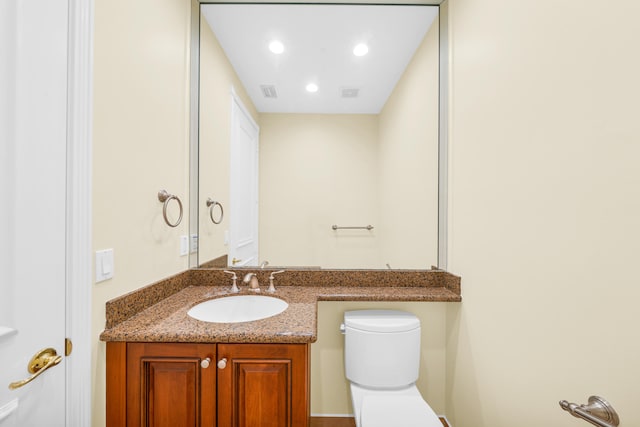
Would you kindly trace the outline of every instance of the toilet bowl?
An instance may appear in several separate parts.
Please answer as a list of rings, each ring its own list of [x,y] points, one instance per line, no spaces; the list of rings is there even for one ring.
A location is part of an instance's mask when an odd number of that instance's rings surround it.
[[[345,312],[343,329],[345,336],[345,374],[350,383],[350,389],[355,417],[357,427],[442,427],[440,420],[421,395],[415,384],[418,377],[420,353],[420,320],[411,313],[394,310],[358,310]]]

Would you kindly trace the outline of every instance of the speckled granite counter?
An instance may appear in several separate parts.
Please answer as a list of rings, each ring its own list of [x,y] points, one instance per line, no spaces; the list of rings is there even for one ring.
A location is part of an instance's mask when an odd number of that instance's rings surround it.
[[[290,306],[281,314],[257,321],[237,323],[210,323],[196,320],[188,316],[187,312],[192,306],[209,299],[231,295],[228,276],[218,269],[205,270],[200,269],[187,271],[107,302],[107,327],[100,337],[103,341],[154,342],[217,342],[286,343],[315,342],[317,337],[317,301],[439,301],[454,302],[461,301],[460,290],[460,278],[444,271],[404,271],[322,270],[318,271],[290,270],[278,276],[276,281],[277,293],[266,295],[278,297],[288,302]],[[259,270],[260,283],[265,287],[270,270]],[[243,287],[241,294],[254,294]],[[245,271],[239,270],[239,277]]]

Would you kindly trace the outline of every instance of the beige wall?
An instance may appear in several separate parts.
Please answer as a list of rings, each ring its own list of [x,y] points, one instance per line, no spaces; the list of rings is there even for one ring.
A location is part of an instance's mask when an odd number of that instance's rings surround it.
[[[188,71],[189,59],[188,54],[190,11],[189,1],[180,0],[126,1],[118,0],[95,0],[93,164],[93,244],[95,250],[113,248],[115,260],[114,278],[93,286],[92,352],[93,380],[93,426],[102,426],[105,422],[105,345],[97,340],[105,324],[105,301],[188,268],[187,257],[179,257],[179,235],[188,233],[187,215],[177,228],[169,228],[162,220],[162,206],[157,197],[157,192],[164,188],[180,197],[184,206],[188,208]]]
[[[204,17],[201,22],[200,43],[200,97],[199,194],[199,263],[203,263],[226,254],[228,250],[224,243],[224,232],[229,229],[229,170],[230,154],[229,147],[231,131],[231,94],[232,88],[259,125],[259,117],[254,106]],[[206,204],[207,197],[219,202],[227,209],[221,224],[213,224],[210,218],[209,209]],[[214,219],[218,218],[219,212],[217,207],[214,211]]]
[[[294,265],[342,268],[356,265],[380,269],[383,265],[379,258],[379,244],[375,232],[349,231],[333,232],[331,225],[378,225],[377,165],[378,141],[378,120],[376,115],[364,115],[260,114],[260,197],[259,220],[260,258],[268,260],[273,265]]]
[[[379,117],[378,185],[380,221],[380,248],[383,264],[388,263],[394,268],[425,268],[437,264],[438,214],[438,107],[439,62],[438,58],[439,32],[438,19],[436,19],[386,103]]]
[[[638,195],[640,147],[640,124],[638,113],[640,62],[636,53],[640,30],[636,22],[640,7],[635,0],[622,0],[608,6],[596,1],[529,2],[486,0],[450,0],[452,43],[452,72],[449,269],[462,277],[463,303],[448,306],[447,349],[447,415],[456,427],[522,427],[587,425],[559,409],[560,398],[582,403],[593,393],[607,398],[619,412],[623,426],[640,425],[640,414],[637,410],[640,368],[638,255],[640,251],[640,199]]]

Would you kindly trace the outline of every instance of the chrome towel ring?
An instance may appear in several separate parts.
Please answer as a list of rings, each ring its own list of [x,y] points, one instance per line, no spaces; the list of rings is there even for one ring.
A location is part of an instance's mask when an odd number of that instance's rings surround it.
[[[180,200],[177,196],[170,194],[165,190],[160,190],[158,193],[158,197],[159,201],[163,203],[163,216],[166,223],[171,227],[177,227],[180,223],[182,219],[183,215],[183,208],[182,204]],[[170,222],[167,216],[167,206],[171,200],[176,200],[178,204],[179,208],[179,217],[175,223]]]
[[[224,216],[224,212],[223,207],[220,202],[212,200],[211,198],[207,198],[206,202],[206,206],[209,207],[209,212],[211,221],[215,224],[220,224]],[[218,206],[220,211],[220,214],[218,220],[214,219],[214,215],[213,213],[214,209],[217,205]]]

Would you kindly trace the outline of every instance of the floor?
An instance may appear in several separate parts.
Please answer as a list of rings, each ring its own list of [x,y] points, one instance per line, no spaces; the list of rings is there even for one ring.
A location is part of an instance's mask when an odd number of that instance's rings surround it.
[[[309,427],[355,427],[355,423],[354,418],[348,417],[311,417]],[[443,418],[439,418],[444,427],[449,427],[448,423]]]

